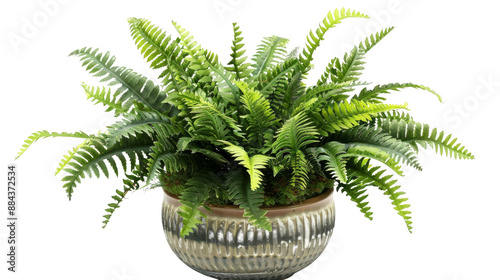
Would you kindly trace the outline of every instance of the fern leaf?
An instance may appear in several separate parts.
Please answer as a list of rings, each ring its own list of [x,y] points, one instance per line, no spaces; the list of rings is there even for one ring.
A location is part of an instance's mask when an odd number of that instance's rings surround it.
[[[244,209],[244,217],[248,217],[250,224],[251,224],[269,231],[273,230],[269,219],[265,216],[268,211],[258,208],[264,203],[264,188],[259,188],[252,191],[250,179],[241,169],[236,169],[229,173],[226,179],[226,184],[229,191],[229,195],[231,200],[242,209]]]
[[[125,116],[123,120],[117,122],[109,127],[107,134],[107,144],[112,146],[118,141],[125,137],[128,138],[135,137],[139,134],[145,134],[151,137],[155,134],[155,129],[158,125],[164,127],[169,133],[169,135],[176,135],[180,132],[178,128],[170,123],[170,120],[165,116],[152,112],[140,112],[140,111],[133,114],[129,114]]]
[[[246,133],[248,140],[258,142],[259,147],[263,147],[264,141],[271,141],[273,136],[273,131],[269,131],[271,126],[276,122],[276,118],[268,100],[259,92],[250,88],[245,82],[239,81],[235,83],[243,93],[241,99],[245,109],[248,111],[248,114],[241,117],[248,121],[248,125],[246,128]]]
[[[140,188],[139,183],[143,180],[143,176],[141,176],[141,171],[137,168],[130,174],[126,174],[126,179],[123,179],[123,192],[118,189],[116,190],[116,194],[111,197],[115,202],[108,204],[108,208],[104,210],[108,213],[102,217],[106,219],[103,221],[103,229],[107,226],[111,217],[114,213],[120,206],[121,202],[125,199],[125,197],[128,193],[136,190]]]
[[[404,88],[410,88],[421,89],[430,92],[438,98],[441,103],[442,101],[441,96],[431,89],[425,86],[409,83],[402,83],[404,84],[396,83],[389,83],[391,84],[379,85],[375,86],[373,89],[369,90],[367,88],[363,88],[359,94],[352,97],[360,102],[361,101],[376,103],[380,103],[386,100],[385,96],[381,96],[381,94],[386,94],[392,91],[398,91]]]
[[[183,205],[179,208],[178,213],[183,219],[183,227],[180,233],[181,237],[184,237],[190,234],[201,222],[200,217],[206,218],[206,215],[199,209],[209,196],[209,191],[220,183],[216,176],[211,172],[205,169],[198,171],[186,181],[187,188],[182,193],[180,197],[180,201]]]
[[[393,27],[389,27],[387,28],[372,34],[365,39],[364,42],[359,43],[359,48],[362,48],[365,52],[365,53],[369,51],[385,37],[395,28]]]
[[[230,153],[239,164],[245,167],[250,177],[250,186],[252,191],[254,191],[260,187],[261,185],[263,174],[260,169],[265,169],[267,164],[271,157],[259,154],[254,155],[250,157],[247,153],[242,147],[234,145],[226,141],[219,141],[227,145],[224,149]]]
[[[157,141],[155,141],[147,160],[147,176],[146,183],[148,184],[155,178],[158,173],[163,172],[173,173],[184,172],[192,172],[200,166],[199,157],[193,154],[184,153],[180,152],[176,152],[176,146],[167,131],[163,131],[158,134]]]
[[[354,82],[358,81],[361,74],[361,70],[363,70],[365,62],[363,61],[365,53],[365,50],[354,46],[350,53],[345,54],[343,63],[341,65],[339,60],[336,60],[336,63],[334,64],[334,68],[331,68],[330,78],[333,83]]]
[[[55,132],[49,132],[46,130],[42,130],[44,131],[38,131],[29,136],[24,142],[24,143],[21,148],[16,157],[16,159],[20,157],[31,145],[40,139],[42,139],[52,137],[61,137],[80,138],[87,139],[91,137],[91,136],[83,132],[68,133],[66,132],[59,133]]]
[[[252,64],[253,72],[253,76],[258,77],[262,75],[267,72],[269,68],[278,63],[284,60],[286,56],[286,50],[285,48],[289,40],[287,39],[275,36],[267,37],[263,39],[261,44],[257,47],[257,52],[252,59],[255,62]]]
[[[162,29],[154,25],[149,20],[143,19],[131,18],[128,20],[130,27],[131,35],[144,58],[151,64],[151,68],[156,69],[164,69],[158,78],[164,78],[163,83],[166,87],[167,92],[175,91],[180,91],[187,86],[185,83],[178,84],[183,80],[188,80],[195,72],[188,68],[189,64],[185,59],[186,54],[182,50],[179,39],[172,40],[171,36],[166,34]],[[176,80],[176,75],[182,78]]]
[[[259,82],[256,87],[265,97],[269,97],[275,90],[279,81],[280,81],[289,73],[295,70],[299,65],[299,61],[295,58],[291,58],[286,60],[282,63],[277,64],[268,71],[267,71],[265,75],[260,75]]]
[[[420,170],[422,170],[415,153],[410,144],[401,141],[384,132],[379,128],[370,127],[365,125],[361,125],[332,135],[331,139],[344,143],[346,150],[360,145],[367,147],[372,147],[388,154],[397,161],[408,165]]]
[[[207,63],[207,51],[201,48],[201,47],[194,39],[192,35],[178,24],[176,22],[172,21],[175,28],[178,32],[180,36],[180,40],[182,45],[184,46],[183,50],[187,55],[184,59],[189,62],[189,68],[195,72],[196,77],[194,77],[195,82],[198,83],[199,87],[202,88],[211,87],[212,80],[211,75],[209,68],[209,63]]]
[[[385,193],[391,200],[394,208],[401,217],[403,217],[409,231],[412,232],[411,212],[407,209],[411,206],[405,202],[409,199],[401,197],[406,193],[399,191],[400,186],[396,185],[396,180],[391,180],[392,175],[385,175],[385,170],[380,170],[380,166],[371,167],[369,159],[365,159],[361,160],[351,160],[346,163],[351,176],[355,178],[352,182],[353,185],[372,185],[377,187]]]
[[[403,177],[403,173],[401,167],[395,159],[388,153],[384,151],[379,149],[379,148],[368,145],[362,144],[358,144],[350,148],[346,152],[344,156],[347,157],[356,157],[369,158],[374,159],[384,164],[390,168],[399,175]]]
[[[282,158],[286,161],[288,161],[292,170],[292,175],[290,184],[294,186],[297,184],[304,189],[308,180],[306,171],[307,167],[304,163],[307,163],[305,156],[301,150],[306,148],[309,145],[318,142],[317,137],[318,133],[315,127],[303,113],[300,113],[287,120],[281,128],[277,132],[276,140],[272,146],[273,153],[275,153],[277,158]]]
[[[317,122],[319,129],[333,133],[344,129],[348,129],[359,125],[359,121],[366,122],[372,120],[372,117],[380,113],[400,109],[407,109],[407,104],[402,105],[384,104],[377,104],[354,100],[349,101],[351,102],[344,101],[340,103],[334,103],[322,109],[320,113],[312,113],[313,119]]]
[[[330,29],[340,23],[344,19],[353,17],[368,18],[368,16],[356,11],[348,9],[349,10],[341,9],[340,12],[337,8],[332,15],[330,11],[320,24],[315,33],[311,30],[306,38],[307,42],[306,46],[300,56],[301,68],[305,74],[310,66],[313,56],[314,51],[319,47],[320,43],[324,38],[325,33]]]
[[[445,154],[447,156],[457,159],[474,159],[474,157],[464,146],[457,142],[457,138],[453,138],[451,134],[446,135],[443,131],[439,132],[435,127],[431,130],[428,124],[423,124],[409,120],[402,119],[398,120],[382,119],[378,121],[379,127],[385,132],[391,134],[391,136],[411,145],[414,149],[418,151],[418,146],[425,148],[430,147],[435,149],[435,151],[441,155]]]
[[[106,89],[105,87],[101,88],[97,87],[91,87],[85,84],[82,84],[82,88],[83,87],[88,99],[96,102],[93,104],[101,103],[107,107],[106,112],[114,111],[116,116],[126,113],[130,110],[123,107],[122,102],[115,97],[111,92],[111,88]]]
[[[115,158],[118,158],[122,164],[124,172],[127,170],[127,163],[126,156],[129,158],[130,166],[134,166],[143,159],[143,155],[149,151],[153,141],[148,137],[143,137],[139,139],[124,139],[112,146],[106,147],[104,137],[97,137],[89,139],[86,145],[81,146],[68,164],[71,167],[63,169],[68,175],[61,179],[65,182],[63,186],[66,191],[70,200],[75,186],[86,176],[91,177],[94,175],[99,179],[101,171],[108,178],[109,174],[107,163],[112,167],[114,172],[118,175],[118,170]]]
[[[321,147],[315,147],[307,149],[309,150],[314,150],[314,152],[317,156],[317,160],[320,162],[324,161],[326,164],[326,171],[330,173],[332,177],[336,177],[340,182],[345,183],[347,182],[347,171],[345,165],[345,161],[343,158],[345,154],[345,144],[334,141],[331,141]]]
[[[336,191],[340,191],[346,194],[352,201],[356,203],[356,205],[364,215],[364,216],[370,220],[373,220],[371,209],[368,205],[368,201],[366,201],[368,194],[366,194],[366,185],[346,184],[339,184]]]
[[[116,85],[120,85],[114,96],[121,102],[124,109],[129,110],[135,100],[160,113],[170,112],[171,106],[161,102],[165,99],[166,94],[160,90],[159,86],[154,85],[154,83],[143,76],[125,67],[121,67],[113,66],[115,59],[109,52],[104,54],[98,52],[98,49],[87,48],[83,48],[78,50],[73,51],[70,55],[79,57],[88,71],[95,77],[99,77],[101,82],[106,82],[111,86]]]
[[[241,35],[242,31],[239,31],[240,27],[235,23],[233,23],[233,29],[234,35],[233,44],[231,48],[232,52],[231,55],[231,59],[229,63],[230,66],[225,69],[233,73],[234,73],[236,81],[245,78],[249,78],[252,71],[249,69],[250,63],[245,63],[247,57],[242,55],[247,51],[243,49],[244,45],[242,42],[243,38]]]

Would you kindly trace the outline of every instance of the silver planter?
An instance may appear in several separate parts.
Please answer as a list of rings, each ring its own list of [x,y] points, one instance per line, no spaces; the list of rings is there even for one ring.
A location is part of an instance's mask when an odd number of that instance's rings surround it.
[[[244,280],[256,279],[268,280],[275,279],[285,279],[308,266],[317,259],[324,250],[332,235],[335,219],[335,208],[331,189],[317,197],[305,201],[300,204],[290,206],[265,208],[272,224],[272,232],[251,225],[243,215],[243,210],[233,206],[211,206],[212,213],[202,209],[207,216],[194,232],[184,238],[179,237],[182,226],[182,218],[176,213],[181,204],[175,196],[165,193],[162,210],[163,227],[168,243],[173,251],[186,265],[203,274],[218,279]]]

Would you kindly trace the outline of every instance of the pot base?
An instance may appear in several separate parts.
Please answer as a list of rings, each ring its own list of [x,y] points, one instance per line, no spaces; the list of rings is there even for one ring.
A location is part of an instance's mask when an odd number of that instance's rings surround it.
[[[264,273],[247,273],[243,274],[227,273],[221,273],[210,271],[206,271],[198,269],[195,267],[187,265],[192,269],[206,276],[214,278],[220,280],[281,280],[288,279],[296,273],[289,273],[282,275],[271,275]]]

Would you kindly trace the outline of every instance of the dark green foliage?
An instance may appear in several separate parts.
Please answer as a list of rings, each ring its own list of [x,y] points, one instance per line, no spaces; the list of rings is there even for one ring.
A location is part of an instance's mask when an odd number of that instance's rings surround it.
[[[358,89],[369,84],[361,80],[365,55],[392,31],[391,27],[372,34],[340,58],[333,58],[315,84],[308,87],[307,78],[313,66],[313,55],[329,30],[348,18],[368,18],[359,12],[343,9],[328,13],[317,29],[307,35],[305,48],[288,52],[286,48],[288,40],[277,36],[265,37],[249,63],[245,54],[242,31],[233,23],[233,36],[229,64],[223,65],[216,54],[203,48],[189,32],[173,21],[178,37],[167,34],[148,20],[131,18],[129,24],[133,40],[150,67],[157,70],[162,84],[158,85],[128,68],[115,66],[115,57],[108,52],[102,53],[96,49],[84,48],[72,52],[71,56],[79,57],[88,71],[104,83],[104,87],[82,85],[89,100],[103,105],[119,119],[100,134],[36,132],[26,140],[19,155],[38,139],[50,137],[82,137],[82,142],[64,156],[57,170],[67,172],[62,181],[70,199],[77,184],[85,177],[116,174],[122,169],[126,177],[123,189],[117,190],[106,210],[104,226],[128,193],[141,188],[161,187],[166,191],[179,196],[182,204],[179,213],[183,220],[182,236],[190,234],[202,220],[208,204],[227,204],[240,206],[252,224],[271,231],[271,224],[262,206],[297,203],[320,194],[331,187],[348,195],[367,218],[372,219],[366,191],[369,186],[377,187],[388,197],[411,231],[411,218],[406,201],[394,176],[402,174],[402,164],[421,170],[417,157],[418,149],[431,147],[441,154],[460,159],[473,159],[473,155],[452,137],[415,121],[406,111],[409,105],[383,103],[391,92],[409,88],[426,90],[441,99],[439,95],[427,87],[410,83],[393,83]],[[390,169],[390,174],[380,166]]]

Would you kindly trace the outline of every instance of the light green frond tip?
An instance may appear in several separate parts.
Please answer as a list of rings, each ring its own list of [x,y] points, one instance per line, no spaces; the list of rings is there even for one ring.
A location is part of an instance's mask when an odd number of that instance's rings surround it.
[[[262,180],[263,174],[260,170],[265,168],[268,162],[272,157],[267,156],[259,154],[253,155],[251,158],[247,153],[242,147],[234,145],[226,141],[219,140],[223,143],[227,145],[224,149],[230,153],[240,165],[244,166],[250,176],[251,184],[251,190],[255,190],[259,188]]]

